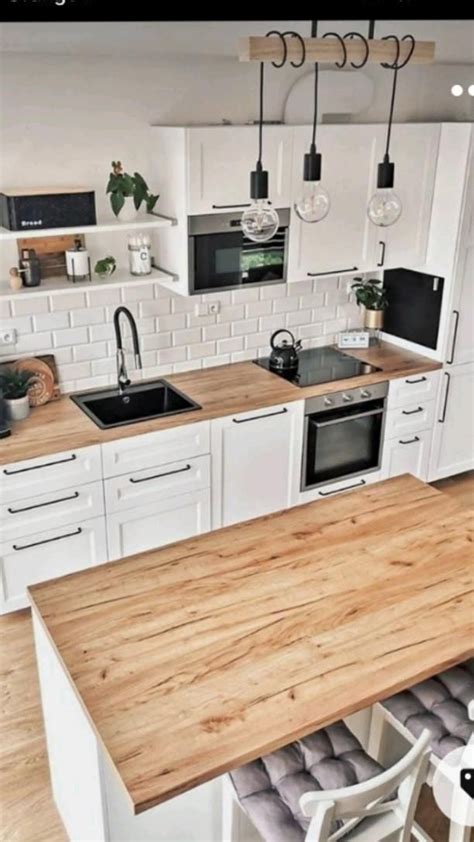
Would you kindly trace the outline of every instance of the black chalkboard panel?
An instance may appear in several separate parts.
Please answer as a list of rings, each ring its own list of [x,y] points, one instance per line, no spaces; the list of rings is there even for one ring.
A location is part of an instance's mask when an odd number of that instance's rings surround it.
[[[436,349],[444,284],[444,278],[402,268],[385,270],[383,283],[387,293],[388,307],[384,314],[384,332],[407,340],[432,349]]]

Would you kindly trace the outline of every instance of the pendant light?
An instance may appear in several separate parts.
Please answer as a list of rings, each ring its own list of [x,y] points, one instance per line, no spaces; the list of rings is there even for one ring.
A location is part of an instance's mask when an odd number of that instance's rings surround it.
[[[387,227],[395,223],[399,218],[402,212],[402,204],[399,197],[393,190],[395,165],[390,161],[389,152],[397,79],[398,70],[396,66],[394,74],[390,110],[387,131],[386,149],[382,162],[378,164],[377,177],[377,189],[370,200],[367,209],[368,216],[372,223],[380,227]]]
[[[245,210],[242,216],[241,223],[242,231],[247,238],[255,242],[263,242],[272,238],[278,229],[279,225],[279,218],[276,210],[272,208],[268,200],[268,172],[263,169],[262,162],[263,103],[264,79],[264,63],[260,62],[260,85],[259,102],[260,106],[259,127],[259,140],[258,159],[255,170],[250,173],[250,194],[252,201],[251,207]]]
[[[318,102],[319,67],[317,61],[314,66],[314,104],[312,138],[309,152],[304,155],[302,196],[294,203],[294,209],[297,215],[303,222],[312,223],[320,221],[326,217],[330,208],[330,201],[328,193],[321,183],[321,154],[316,151],[316,134]],[[317,22],[313,20],[311,33],[311,37],[317,37]]]

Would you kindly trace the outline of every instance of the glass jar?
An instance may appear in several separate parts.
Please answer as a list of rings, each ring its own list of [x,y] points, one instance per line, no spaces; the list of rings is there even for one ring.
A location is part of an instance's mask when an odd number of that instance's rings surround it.
[[[139,233],[128,236],[128,241],[129,267],[132,275],[137,276],[150,275],[152,270],[151,259],[151,243],[150,236],[146,234]]]

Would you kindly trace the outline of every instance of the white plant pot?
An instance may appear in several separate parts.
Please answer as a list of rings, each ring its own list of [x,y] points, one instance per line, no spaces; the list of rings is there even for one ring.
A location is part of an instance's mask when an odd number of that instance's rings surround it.
[[[15,399],[5,399],[5,403],[9,419],[13,421],[18,421],[26,419],[30,413],[30,404],[28,395]]]
[[[138,213],[135,207],[133,197],[125,197],[125,202],[117,217],[120,222],[130,222],[136,219],[138,215]]]

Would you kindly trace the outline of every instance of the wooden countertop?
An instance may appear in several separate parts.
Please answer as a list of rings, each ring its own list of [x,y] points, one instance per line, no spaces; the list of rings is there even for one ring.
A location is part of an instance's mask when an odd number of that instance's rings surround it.
[[[438,369],[442,364],[386,343],[361,351],[350,351],[353,355],[382,369],[380,372],[305,388],[300,388],[250,362],[239,363],[169,376],[165,378],[203,408],[196,411],[101,431],[65,394],[60,400],[33,410],[29,418],[14,425],[10,437],[0,441],[0,464],[6,464],[63,451],[130,437],[177,426],[302,399],[341,390]]]
[[[302,506],[29,588],[31,598],[92,725],[115,766],[138,813],[470,657],[473,651],[473,613],[472,516],[451,499],[407,474],[328,500]]]

